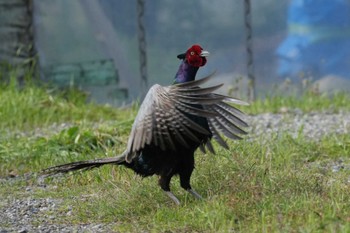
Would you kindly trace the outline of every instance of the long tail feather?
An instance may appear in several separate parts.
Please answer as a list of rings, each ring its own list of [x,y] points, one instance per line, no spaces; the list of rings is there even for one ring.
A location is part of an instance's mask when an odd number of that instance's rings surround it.
[[[116,157],[105,158],[93,160],[81,161],[69,163],[47,168],[47,169],[42,170],[42,174],[47,175],[54,175],[60,173],[67,173],[72,171],[83,170],[81,171],[88,170],[102,166],[108,164],[121,164],[125,163],[125,155],[121,155]]]

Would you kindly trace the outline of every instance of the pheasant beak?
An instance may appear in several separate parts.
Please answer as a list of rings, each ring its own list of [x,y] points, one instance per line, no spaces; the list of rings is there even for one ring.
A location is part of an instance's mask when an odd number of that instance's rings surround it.
[[[211,54],[207,51],[205,51],[203,50],[200,55],[202,57],[207,57]]]

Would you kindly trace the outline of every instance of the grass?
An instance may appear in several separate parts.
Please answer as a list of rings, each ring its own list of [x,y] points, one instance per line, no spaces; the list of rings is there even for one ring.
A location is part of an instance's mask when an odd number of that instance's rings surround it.
[[[35,176],[28,179],[19,179],[9,182],[5,180],[0,181],[0,196],[7,198],[24,198],[29,195],[39,198],[51,197],[61,200],[59,212],[55,213],[58,217],[51,219],[52,223],[80,224],[85,223],[110,223],[112,230],[124,232],[138,232],[142,231],[159,232],[350,232],[350,203],[349,188],[350,170],[344,169],[334,172],[327,168],[334,161],[341,159],[349,164],[350,144],[350,135],[328,135],[317,141],[309,141],[301,134],[295,139],[286,132],[280,136],[274,135],[268,141],[261,138],[230,143],[231,150],[217,148],[217,156],[198,152],[196,156],[196,168],[192,177],[193,187],[205,197],[203,201],[195,200],[179,187],[178,177],[173,178],[172,189],[181,202],[182,206],[176,206],[162,193],[157,184],[157,177],[142,179],[123,167],[106,166],[92,171],[45,179],[46,188],[38,187],[38,180]],[[0,177],[37,173],[43,168],[67,162],[115,155],[123,151],[132,122],[137,110],[137,105],[124,109],[116,109],[111,107],[85,103],[84,96],[75,91],[63,92],[54,92],[32,85],[19,89],[14,81],[2,86],[0,92]],[[326,110],[334,112],[350,110],[350,97],[345,94],[338,94],[332,97],[320,96],[308,93],[300,97],[274,97],[258,100],[243,110],[251,114],[270,112],[278,112],[281,107],[298,108],[306,112]],[[50,131],[50,125],[70,122],[70,127],[56,131]],[[29,186],[34,190],[30,194],[23,192],[23,188]],[[73,215],[64,214],[72,208]],[[46,133],[35,134],[37,129]]]
[[[284,112],[285,111],[296,109],[299,109],[304,112],[321,111],[330,111],[336,113],[342,110],[350,110],[349,94],[341,92],[340,93],[336,93],[331,96],[324,94],[316,94],[312,92],[306,91],[302,95],[298,97],[294,96],[290,96],[272,95],[265,98],[257,99],[251,106],[241,108],[246,112],[252,114],[257,114],[266,112],[277,113],[283,111],[282,109],[285,108]]]

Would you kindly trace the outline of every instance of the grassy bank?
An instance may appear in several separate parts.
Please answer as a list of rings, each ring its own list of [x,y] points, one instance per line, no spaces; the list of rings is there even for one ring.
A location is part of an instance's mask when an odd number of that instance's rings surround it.
[[[112,156],[124,150],[133,118],[137,111],[137,105],[124,109],[116,109],[111,107],[86,104],[84,95],[72,90],[64,92],[52,91],[32,85],[20,89],[13,82],[0,88],[0,177],[7,178],[0,181],[0,196],[6,198],[24,198],[29,195],[39,198],[52,197],[61,200],[60,210],[51,221],[55,224],[111,223],[112,230],[138,232],[142,231],[199,232],[350,232],[350,226],[350,173],[349,169],[341,169],[335,172],[330,168],[335,161],[342,160],[349,162],[350,146],[350,135],[328,135],[317,141],[306,140],[303,134],[294,139],[286,132],[278,136],[274,135],[268,140],[264,140],[264,135],[260,135],[253,140],[248,139],[230,143],[231,150],[217,149],[217,156],[198,152],[196,156],[196,168],[192,177],[193,187],[204,197],[203,201],[195,200],[179,187],[177,176],[172,182],[172,189],[181,202],[182,206],[176,206],[162,193],[157,184],[157,177],[143,179],[135,175],[130,171],[121,167],[108,166],[83,173],[39,180],[34,175],[45,167],[78,160]],[[342,93],[332,97],[322,96],[309,93],[299,97],[274,97],[256,101],[243,110],[251,115],[268,112],[278,112],[283,108],[293,109],[298,108],[305,112],[325,110],[335,112],[350,110],[350,97]],[[10,179],[11,176],[21,176],[27,173],[35,174],[27,179]],[[31,187],[32,192],[28,193],[24,191],[25,187]],[[65,128],[56,127],[63,123],[67,124]],[[64,214],[71,210],[72,214]]]

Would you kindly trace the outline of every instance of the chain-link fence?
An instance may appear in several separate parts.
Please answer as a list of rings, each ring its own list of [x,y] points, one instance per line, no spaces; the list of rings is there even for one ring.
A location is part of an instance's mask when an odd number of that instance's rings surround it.
[[[98,101],[118,104],[142,97],[149,86],[155,83],[166,85],[171,83],[179,64],[176,55],[183,52],[192,44],[198,43],[211,53],[207,65],[199,70],[199,77],[217,70],[217,79],[213,82],[225,82],[224,92],[247,99],[266,92],[270,93],[271,88],[288,78],[294,82],[300,82],[307,78],[317,81],[333,75],[340,79],[349,80],[348,63],[350,59],[350,51],[345,46],[349,36],[350,20],[345,13],[350,9],[348,1],[319,0],[323,3],[319,4],[314,0],[302,1],[244,0],[240,1],[220,0],[210,3],[204,0],[194,1],[181,0],[177,1],[81,0],[0,0],[0,61],[2,69],[1,76],[5,76],[5,69],[10,70],[9,66],[28,65],[38,64],[38,77],[52,85],[67,86],[73,85],[89,92],[92,98]],[[303,69],[291,60],[298,61],[299,55],[293,52],[294,44],[301,54],[307,54],[308,49],[317,51],[317,56],[302,57],[312,63]],[[309,33],[319,33],[335,36],[325,37],[328,45],[313,41],[307,45],[301,38]],[[298,74],[294,77],[280,73],[287,68]],[[338,22],[324,26],[323,22]],[[339,67],[336,69],[322,69],[326,67]],[[281,55],[289,61],[281,61]],[[295,40],[295,31],[299,40]]]

